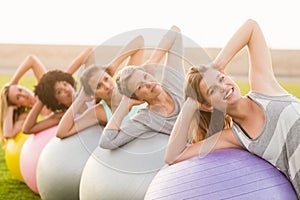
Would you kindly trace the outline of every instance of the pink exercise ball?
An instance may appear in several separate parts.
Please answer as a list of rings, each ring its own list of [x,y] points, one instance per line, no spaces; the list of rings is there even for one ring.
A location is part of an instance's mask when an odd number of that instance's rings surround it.
[[[39,194],[37,186],[36,175],[37,163],[38,165],[39,158],[42,151],[49,141],[55,136],[55,132],[57,128],[57,126],[55,126],[48,129],[47,129],[35,134],[31,134],[28,138],[24,144],[21,152],[20,161],[20,166],[21,172],[25,182],[30,189],[34,192],[38,194]]]

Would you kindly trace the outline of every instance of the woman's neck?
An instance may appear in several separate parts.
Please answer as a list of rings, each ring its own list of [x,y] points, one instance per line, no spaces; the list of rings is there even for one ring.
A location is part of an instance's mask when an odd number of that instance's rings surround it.
[[[30,103],[31,104],[27,107],[31,109],[38,100],[38,97],[37,96],[33,96],[35,97],[31,99]]]
[[[235,122],[240,123],[249,118],[249,113],[255,113],[254,107],[256,106],[256,103],[247,97],[242,97],[238,102],[238,103],[232,106],[228,106],[227,109],[227,114],[229,114]]]
[[[172,98],[167,92],[163,91],[155,98],[147,101],[148,105],[148,108],[150,108],[156,112],[166,115],[169,115],[173,113],[174,111],[175,105],[174,107],[174,102]]]
[[[112,104],[111,99],[102,99],[104,102],[105,100],[105,102],[108,106],[111,110],[111,106]]]

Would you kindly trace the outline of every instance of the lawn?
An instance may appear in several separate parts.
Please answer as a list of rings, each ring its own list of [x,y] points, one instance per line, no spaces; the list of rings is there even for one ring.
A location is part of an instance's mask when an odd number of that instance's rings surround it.
[[[31,200],[40,199],[40,197],[34,193],[23,183],[12,177],[6,166],[5,161],[4,151],[0,146],[0,199],[6,199],[10,200],[17,199],[15,200],[29,199]],[[285,81],[287,82],[281,82],[282,86],[291,93],[299,98],[300,98],[300,82],[291,82]],[[21,84],[33,90],[33,85],[36,84],[34,78],[31,76],[26,76],[21,80],[20,84]],[[244,96],[249,90],[249,84],[245,81],[238,81],[238,85],[240,86],[241,92]],[[0,75],[0,87],[2,87],[5,83],[9,81],[10,77],[5,75]]]
[[[0,154],[0,199],[3,200],[39,200],[40,196],[31,191],[26,184],[21,182],[13,177],[9,171],[8,170],[5,163],[5,154],[2,148],[1,147]]]

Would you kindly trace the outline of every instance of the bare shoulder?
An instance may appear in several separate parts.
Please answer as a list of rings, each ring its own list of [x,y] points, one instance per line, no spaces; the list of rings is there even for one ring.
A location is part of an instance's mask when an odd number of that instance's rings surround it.
[[[223,130],[222,131],[220,135],[220,139],[221,139],[224,146],[228,148],[242,148],[241,144],[239,143],[237,138],[236,137],[236,136],[233,131],[232,128],[228,128]]]

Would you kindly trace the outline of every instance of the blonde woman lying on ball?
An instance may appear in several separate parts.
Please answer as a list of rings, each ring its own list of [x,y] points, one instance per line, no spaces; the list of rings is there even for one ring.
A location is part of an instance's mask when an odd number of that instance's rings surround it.
[[[250,19],[245,22],[235,33],[211,64],[204,66],[191,67],[186,78],[187,97],[180,114],[172,131],[165,157],[165,161],[170,165],[195,156],[202,156],[211,151],[228,148],[239,148],[247,150],[266,160],[279,169],[291,182],[299,197],[300,197],[300,164],[299,160],[300,152],[300,100],[290,94],[280,86],[273,73],[271,58],[269,49],[267,45],[263,34],[257,22]],[[214,134],[205,139],[187,146],[189,127],[195,112],[199,109],[209,112],[216,109],[229,115],[232,119],[232,126]],[[227,65],[236,54],[244,47],[247,47],[249,55],[249,81],[251,91],[245,96],[241,96],[239,88],[235,82],[228,75],[224,73]],[[224,118],[218,122],[224,125]]]

